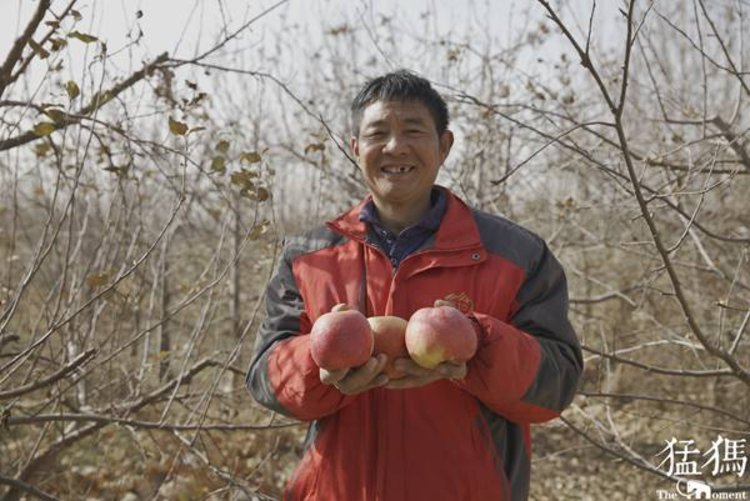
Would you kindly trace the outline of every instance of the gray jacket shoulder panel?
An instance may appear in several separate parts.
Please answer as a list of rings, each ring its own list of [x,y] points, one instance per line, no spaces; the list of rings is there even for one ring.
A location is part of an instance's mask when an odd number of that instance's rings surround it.
[[[289,236],[284,239],[284,257],[291,262],[293,260],[302,255],[343,244],[348,242],[348,238],[335,232],[325,225],[320,225],[302,234]]]
[[[512,262],[527,272],[535,268],[545,251],[545,244],[542,238],[525,228],[503,217],[474,209],[472,210],[479,231],[482,244],[490,254],[498,255]]]

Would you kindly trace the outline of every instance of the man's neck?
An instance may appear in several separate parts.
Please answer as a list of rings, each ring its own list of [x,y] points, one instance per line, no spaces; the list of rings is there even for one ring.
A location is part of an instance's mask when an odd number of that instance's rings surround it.
[[[390,231],[397,235],[406,228],[415,224],[421,220],[431,207],[430,195],[420,203],[407,205],[389,204],[382,201],[374,200],[375,207],[381,224]]]

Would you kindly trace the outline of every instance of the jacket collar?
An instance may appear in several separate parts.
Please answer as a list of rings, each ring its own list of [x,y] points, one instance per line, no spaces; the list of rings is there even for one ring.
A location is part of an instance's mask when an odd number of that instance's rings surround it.
[[[433,246],[433,250],[453,250],[481,246],[481,242],[478,229],[471,210],[462,200],[445,187],[435,186],[444,191],[447,201],[447,206]],[[368,195],[365,199],[348,211],[327,223],[332,230],[357,240],[364,241],[367,235],[367,226],[365,222],[359,220],[359,215],[363,207],[371,200],[372,196]]]

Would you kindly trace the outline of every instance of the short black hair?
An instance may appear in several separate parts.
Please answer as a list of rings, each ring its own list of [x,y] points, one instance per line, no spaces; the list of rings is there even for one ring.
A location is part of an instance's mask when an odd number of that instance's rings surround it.
[[[352,130],[354,135],[358,135],[363,112],[366,107],[377,101],[407,101],[414,100],[419,101],[427,107],[433,118],[439,136],[448,128],[449,116],[446,103],[442,97],[431,85],[429,81],[405,69],[401,69],[375,78],[366,82],[352,102],[351,109]]]

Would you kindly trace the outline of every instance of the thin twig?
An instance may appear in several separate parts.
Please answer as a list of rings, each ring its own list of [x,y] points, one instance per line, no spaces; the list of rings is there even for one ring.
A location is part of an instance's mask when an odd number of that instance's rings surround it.
[[[0,484],[4,484],[23,491],[45,501],[61,501],[60,499],[49,494],[19,479],[7,477],[4,475],[0,474]]]
[[[707,411],[724,416],[744,424],[750,425],[750,421],[734,414],[715,407],[689,401],[685,400],[666,398],[662,396],[655,396],[635,394],[623,394],[604,392],[593,392],[582,390],[577,393],[587,397],[608,398],[626,400],[638,400],[690,407],[701,410]]]
[[[96,349],[89,349],[79,355],[65,366],[59,369],[59,370],[43,379],[33,382],[21,387],[11,390],[0,392],[0,400],[3,400],[19,396],[49,385],[63,378],[68,374],[76,369],[85,363],[95,355]]]
[[[109,424],[145,429],[152,429],[172,431],[220,431],[227,432],[256,430],[264,430],[300,426],[301,422],[287,422],[269,425],[223,424],[207,424],[203,423],[194,425],[180,424],[172,424],[164,422],[147,421],[88,413],[42,414],[30,416],[10,416],[4,422],[7,427],[52,422],[67,422]]]
[[[588,346],[582,346],[583,350],[604,358],[612,360],[641,369],[648,372],[658,374],[671,376],[684,377],[712,378],[723,376],[733,376],[733,372],[729,369],[719,370],[682,370],[666,368],[650,365],[627,358],[622,357],[614,353],[607,353]]]

